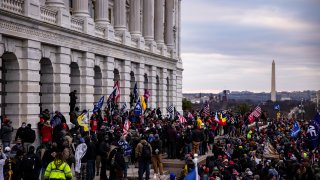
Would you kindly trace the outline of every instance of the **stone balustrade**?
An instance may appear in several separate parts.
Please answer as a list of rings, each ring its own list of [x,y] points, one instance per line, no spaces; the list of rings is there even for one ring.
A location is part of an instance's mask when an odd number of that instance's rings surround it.
[[[40,9],[41,14],[40,17],[41,15],[41,20],[43,20],[43,21],[55,24],[57,23],[57,17],[58,11],[50,8],[44,7],[46,6],[41,6]]]
[[[101,26],[97,25],[95,25],[95,35],[100,37],[104,37],[105,33],[105,28]]]
[[[24,0],[0,0],[0,8],[8,11],[20,14],[24,13],[23,12],[23,6]]]
[[[71,17],[71,29],[76,30],[82,32],[84,31],[84,19],[73,17]]]

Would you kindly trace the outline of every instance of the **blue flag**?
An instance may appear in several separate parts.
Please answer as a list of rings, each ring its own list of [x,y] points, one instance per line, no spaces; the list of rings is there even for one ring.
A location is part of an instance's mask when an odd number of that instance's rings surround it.
[[[276,110],[280,110],[280,105],[278,104],[274,106],[275,111]]]
[[[297,121],[295,121],[294,125],[291,132],[291,137],[297,138],[296,137],[300,131],[300,129],[299,125]]]
[[[135,115],[136,116],[140,116],[142,113],[142,106],[141,108],[140,98],[139,98],[137,103],[136,104],[134,111]]]
[[[320,114],[318,113],[317,113],[313,121],[310,122],[309,125],[307,132],[307,136],[309,143],[310,147],[314,149],[319,145],[319,138],[320,122]]]
[[[97,112],[98,110],[102,108],[104,101],[104,96],[102,96],[96,104],[95,106],[94,104],[94,107],[93,112]]]
[[[137,101],[139,97],[138,89],[137,86],[137,82],[136,82],[134,87],[133,92],[135,102],[137,102]]]
[[[184,180],[196,180],[196,172],[194,168],[192,171],[188,173],[186,177],[185,176]]]

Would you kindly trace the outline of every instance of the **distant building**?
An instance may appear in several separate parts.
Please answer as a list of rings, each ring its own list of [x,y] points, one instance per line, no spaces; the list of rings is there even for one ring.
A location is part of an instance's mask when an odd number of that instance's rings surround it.
[[[281,97],[280,101],[288,101],[293,100],[289,97]]]

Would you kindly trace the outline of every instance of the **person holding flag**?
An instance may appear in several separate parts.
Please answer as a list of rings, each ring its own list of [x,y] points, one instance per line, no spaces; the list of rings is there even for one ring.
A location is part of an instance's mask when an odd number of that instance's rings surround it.
[[[309,123],[309,126],[307,132],[307,137],[310,149],[312,149],[312,150],[318,147],[319,143],[319,139],[320,123],[320,113],[318,112],[315,117],[314,120]]]
[[[77,119],[78,123],[80,127],[80,130],[82,134],[85,133],[87,133],[89,131],[88,124],[88,112],[87,110],[83,110],[82,112]]]

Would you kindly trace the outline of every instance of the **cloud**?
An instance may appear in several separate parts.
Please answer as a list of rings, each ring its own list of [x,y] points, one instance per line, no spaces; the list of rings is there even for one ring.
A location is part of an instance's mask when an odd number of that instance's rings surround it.
[[[235,3],[236,4],[224,3],[217,3],[217,1],[213,1],[213,3],[208,2],[207,0],[202,3],[196,3],[192,2],[187,2],[183,11],[183,17],[186,21],[190,22],[199,23],[212,23],[227,22],[231,24],[246,26],[258,27],[262,27],[274,29],[291,30],[305,30],[312,29],[319,26],[301,19],[297,18],[297,16],[294,12],[290,12],[286,11],[282,8],[274,6],[262,5],[253,3],[249,5],[245,2],[240,5]],[[248,6],[244,6],[244,4]]]
[[[265,61],[264,59],[260,59],[253,57],[243,57],[219,54],[209,54],[183,53],[182,57],[184,61],[183,84],[183,92],[209,92],[213,91],[214,92],[221,91],[225,89],[234,90],[248,90],[258,92],[269,92],[271,81],[271,64],[272,60]],[[299,64],[292,64],[281,61],[276,62],[277,91],[289,91],[307,89],[316,89],[320,87],[320,72],[320,66],[307,66],[302,62]]]
[[[285,0],[279,1],[275,0],[263,1],[238,1],[226,0],[222,1],[214,0],[200,0],[196,3],[190,0],[182,1],[182,57],[185,69],[184,73],[183,92],[200,90],[204,91],[222,89],[238,90],[269,91],[270,87],[271,61],[275,59],[277,66],[277,90],[285,90],[287,91],[309,89],[315,90],[320,89],[320,32],[319,34],[320,26],[320,2],[315,0]]]

